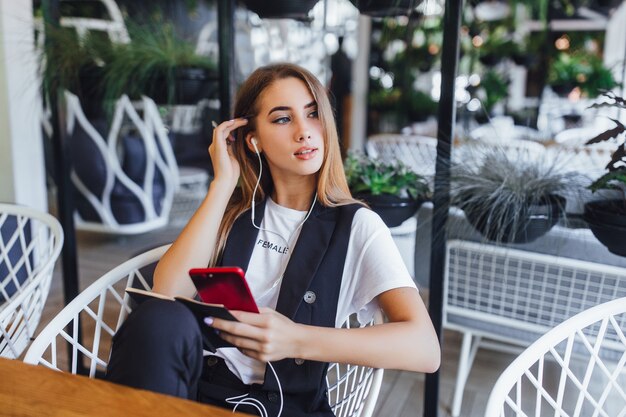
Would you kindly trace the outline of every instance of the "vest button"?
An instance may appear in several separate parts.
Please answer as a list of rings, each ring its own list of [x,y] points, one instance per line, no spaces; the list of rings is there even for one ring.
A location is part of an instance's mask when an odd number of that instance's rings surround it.
[[[300,358],[296,358],[294,361],[296,365],[300,365],[304,364],[305,360]]]
[[[215,366],[218,362],[218,357],[216,356],[208,356],[206,360],[206,365],[210,367]]]
[[[307,291],[304,296],[303,298],[306,303],[310,304],[314,303],[316,299],[316,295],[315,292],[311,291]]]
[[[278,394],[275,392],[268,392],[267,395],[269,401],[272,402],[277,402],[279,398]]]

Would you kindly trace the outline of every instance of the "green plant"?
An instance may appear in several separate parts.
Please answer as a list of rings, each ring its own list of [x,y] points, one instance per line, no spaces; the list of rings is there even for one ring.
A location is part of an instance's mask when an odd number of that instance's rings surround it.
[[[350,153],[346,159],[344,165],[345,172],[349,187],[353,194],[370,194],[374,195],[389,194],[403,198],[422,199],[430,197],[430,191],[427,182],[425,178],[417,174],[404,164],[400,162],[394,163],[389,163],[379,160],[370,158],[362,154]]]
[[[485,96],[484,105],[488,113],[492,111],[493,107],[508,96],[508,91],[509,81],[505,76],[494,70],[491,69],[487,71],[482,75],[480,86],[481,86]]]
[[[98,92],[102,90],[97,78],[105,63],[109,59],[112,49],[111,43],[107,37],[100,34],[91,32],[80,40],[75,30],[46,24],[45,31],[46,41],[39,60],[42,71],[42,88],[46,95],[53,87],[68,90],[82,98],[89,92]],[[81,76],[89,77],[86,82]]]
[[[587,145],[608,141],[613,141],[617,142],[617,149],[612,153],[611,158],[606,167],[608,172],[597,179],[588,187],[594,192],[601,189],[621,190],[626,212],[626,125],[616,119],[611,119],[615,124],[614,128],[606,130],[588,141]],[[602,96],[606,97],[610,101],[593,104],[591,108],[615,108],[622,111],[626,110],[626,100],[612,92],[603,92]]]
[[[529,221],[528,214],[531,207],[543,205],[553,197],[571,194],[581,186],[583,178],[566,170],[564,165],[557,159],[549,160],[545,157],[540,157],[530,152],[508,150],[498,147],[488,147],[470,146],[464,148],[463,163],[453,164],[451,172],[451,195],[452,203],[465,211],[468,216],[473,213],[484,222],[496,241],[503,241],[507,232],[520,229]]]
[[[171,102],[175,96],[175,81],[180,70],[186,68],[198,68],[211,71],[215,70],[215,64],[208,57],[196,55],[194,45],[177,36],[171,23],[159,22],[148,25],[138,25],[131,22],[128,25],[131,42],[127,44],[119,44],[114,46],[107,65],[104,80],[104,90],[106,94],[106,98],[114,100],[124,93],[136,99],[143,94],[150,95],[163,86],[167,89],[167,101]]]
[[[436,114],[438,107],[438,103],[432,99],[431,95],[422,91],[411,89],[407,94],[408,114],[411,121],[418,121],[427,119],[430,116]]]
[[[614,78],[610,69],[606,68],[602,62],[601,58],[596,55],[581,51],[570,53],[560,53],[550,67],[548,77],[548,84],[557,88],[562,87],[570,90],[577,87],[587,96],[592,98],[596,97],[604,90],[610,90],[618,85]]]

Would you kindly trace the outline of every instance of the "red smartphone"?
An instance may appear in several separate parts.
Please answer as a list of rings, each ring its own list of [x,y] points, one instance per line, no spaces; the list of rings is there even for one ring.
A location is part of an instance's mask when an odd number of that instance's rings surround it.
[[[244,272],[240,267],[213,267],[211,268],[195,268],[190,270],[189,274],[198,292],[199,297],[203,302],[211,304],[222,304],[229,310],[238,310],[256,313],[260,313],[245,279]]]

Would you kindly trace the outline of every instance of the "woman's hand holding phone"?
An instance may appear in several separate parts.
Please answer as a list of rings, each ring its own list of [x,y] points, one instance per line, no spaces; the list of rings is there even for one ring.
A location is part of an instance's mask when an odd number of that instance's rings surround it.
[[[208,149],[209,154],[213,165],[214,175],[214,182],[220,183],[224,182],[234,189],[240,176],[240,167],[234,155],[232,147],[228,146],[230,142],[234,141],[233,131],[247,124],[248,120],[244,118],[239,118],[223,122],[218,125],[214,124],[213,139],[211,144]]]
[[[238,321],[230,321],[214,318],[205,322],[214,328],[220,331],[220,337],[238,347],[245,355],[264,362],[276,361],[288,358],[299,358],[301,351],[299,347],[304,339],[303,334],[305,330],[303,325],[294,322],[285,316],[272,309],[263,307],[258,314],[241,311],[230,311]]]

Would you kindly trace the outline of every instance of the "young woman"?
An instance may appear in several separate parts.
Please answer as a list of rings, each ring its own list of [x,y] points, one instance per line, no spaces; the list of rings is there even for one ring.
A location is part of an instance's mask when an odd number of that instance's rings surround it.
[[[260,68],[245,81],[237,96],[235,110],[237,118],[217,125],[209,151],[215,174],[204,202],[158,264],[154,276],[154,291],[169,295],[195,296],[195,289],[188,275],[189,269],[209,265],[241,266],[246,272],[246,277],[261,313],[233,312],[238,322],[207,318],[206,325],[218,330],[221,337],[236,346],[203,357],[201,330],[189,311],[178,303],[157,300],[144,303],[130,316],[115,337],[107,377],[113,381],[250,412],[292,416],[332,416],[326,395],[325,376],[328,361],[433,373],[440,365],[439,345],[427,311],[384,223],[377,215],[351,197],[344,175],[332,109],[325,89],[313,75],[296,65],[278,64]],[[358,329],[338,329],[350,314],[357,312],[360,322],[367,322],[378,307],[384,311],[389,323]]]

